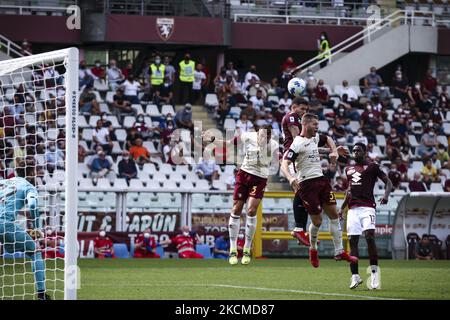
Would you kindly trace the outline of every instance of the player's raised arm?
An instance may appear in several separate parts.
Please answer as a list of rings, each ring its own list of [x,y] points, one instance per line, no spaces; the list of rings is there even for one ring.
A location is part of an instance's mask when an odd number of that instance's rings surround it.
[[[30,212],[30,216],[32,223],[33,230],[34,229],[40,229],[41,225],[39,217],[40,216],[38,208],[38,195],[37,191],[35,187],[32,187],[28,189],[26,197],[26,202]]]
[[[337,148],[335,143],[331,137],[327,136],[326,139],[326,143],[330,149],[329,157],[331,162],[335,164],[339,156]]]
[[[393,186],[392,182],[386,174],[380,169],[379,168],[378,178],[380,178],[385,184],[385,193],[383,197],[383,198],[380,199],[380,204],[387,204],[388,202],[389,196],[392,190]]]

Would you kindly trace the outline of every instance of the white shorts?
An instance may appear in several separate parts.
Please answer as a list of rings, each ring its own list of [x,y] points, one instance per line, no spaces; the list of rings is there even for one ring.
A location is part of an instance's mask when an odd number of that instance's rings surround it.
[[[370,207],[356,207],[348,210],[347,219],[347,235],[362,235],[363,231],[368,230],[375,229],[375,209]]]

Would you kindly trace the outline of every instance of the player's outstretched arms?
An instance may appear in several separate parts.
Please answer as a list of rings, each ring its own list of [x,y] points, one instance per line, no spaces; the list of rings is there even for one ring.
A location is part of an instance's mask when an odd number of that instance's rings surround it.
[[[327,137],[327,145],[329,146],[330,150],[329,158],[331,163],[336,164],[339,155],[337,149],[337,148],[335,143],[331,137]]]

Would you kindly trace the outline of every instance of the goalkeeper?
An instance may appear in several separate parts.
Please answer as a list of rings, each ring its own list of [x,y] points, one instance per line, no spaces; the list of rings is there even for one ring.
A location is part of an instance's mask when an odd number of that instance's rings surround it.
[[[38,193],[36,188],[24,178],[20,177],[14,177],[6,180],[0,180],[0,242],[3,243],[7,252],[24,252],[32,261],[32,269],[34,276],[38,300],[49,300],[50,298],[45,291],[45,265],[40,251],[36,251],[36,244],[33,238],[38,237],[40,227],[39,214],[37,206],[37,201]],[[32,227],[31,236],[16,222],[16,213],[23,208],[27,203],[30,213]],[[19,176],[24,176],[23,169],[16,169]]]

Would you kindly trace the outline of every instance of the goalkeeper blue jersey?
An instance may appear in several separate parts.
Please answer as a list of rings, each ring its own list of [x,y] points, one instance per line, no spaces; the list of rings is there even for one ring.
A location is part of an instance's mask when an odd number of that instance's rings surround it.
[[[34,222],[34,228],[39,228],[39,224],[37,204],[37,200],[38,194],[37,189],[24,178],[20,177],[9,178],[11,179],[0,180],[0,219],[15,221],[17,212],[24,208],[26,201],[30,211],[30,219]]]

